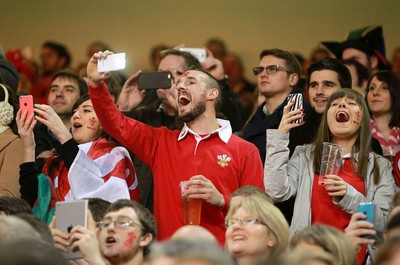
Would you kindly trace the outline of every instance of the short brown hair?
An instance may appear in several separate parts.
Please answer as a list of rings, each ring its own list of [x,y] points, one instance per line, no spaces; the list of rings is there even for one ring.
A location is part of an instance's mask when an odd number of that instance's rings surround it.
[[[279,49],[264,49],[260,54],[259,58],[261,59],[266,56],[273,56],[284,60],[286,65],[285,66],[289,72],[297,74],[300,78],[301,72],[301,67],[300,63],[296,57],[290,52]]]

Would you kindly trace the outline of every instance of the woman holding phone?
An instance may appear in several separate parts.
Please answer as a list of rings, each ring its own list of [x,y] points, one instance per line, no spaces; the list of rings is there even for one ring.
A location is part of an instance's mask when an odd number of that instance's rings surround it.
[[[284,201],[295,195],[294,213],[291,225],[291,235],[295,234],[299,230],[312,224],[319,223],[331,225],[343,231],[350,221],[351,215],[357,212],[359,204],[363,202],[372,202],[375,206],[375,227],[378,237],[383,233],[390,202],[395,187],[390,162],[382,157],[371,152],[370,146],[371,134],[369,112],[362,95],[352,89],[342,89],[331,95],[327,103],[316,138],[312,144],[297,147],[293,155],[289,161],[288,138],[290,129],[300,125],[291,122],[301,117],[301,110],[289,111],[290,103],[284,109],[284,113],[279,128],[275,130],[267,130],[267,153],[264,172],[264,181],[267,192],[274,201]],[[323,142],[328,142],[341,145],[343,149],[341,155],[343,159],[342,167],[337,175],[326,175],[324,185],[318,184]]]
[[[71,118],[72,134],[64,125],[62,121],[49,105],[35,104],[36,118],[31,114],[28,118],[26,111],[19,111],[17,115],[17,122],[19,133],[23,141],[25,149],[24,163],[20,165],[20,174],[21,192],[29,193],[32,188],[37,190],[36,175],[41,172],[36,172],[35,159],[35,146],[33,130],[37,120],[45,124],[48,128],[62,144],[57,150],[60,155],[48,158],[42,172],[50,178],[52,186],[52,200],[59,201],[98,197],[111,202],[124,198],[139,201],[138,184],[133,165],[127,150],[108,139],[101,126],[88,95],[84,95],[73,105],[73,114]]]

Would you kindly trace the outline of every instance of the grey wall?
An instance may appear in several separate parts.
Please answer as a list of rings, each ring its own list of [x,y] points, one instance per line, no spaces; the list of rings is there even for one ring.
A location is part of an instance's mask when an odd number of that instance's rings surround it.
[[[124,0],[105,1],[79,0],[60,1],[62,0],[35,0],[25,1],[19,0],[1,0],[0,43],[6,50],[31,45],[34,49],[36,59],[41,44],[48,39],[65,43],[73,55],[73,65],[85,58],[86,46],[93,40],[101,39],[105,41],[117,51],[127,51],[129,61],[127,72],[128,74],[137,69],[149,69],[149,52],[152,45],[162,42],[171,45],[183,43],[193,47],[203,46],[206,40],[212,36],[218,36],[226,41],[230,49],[242,55],[247,66],[247,72],[250,77],[250,68],[258,63],[258,54],[262,49],[275,47],[300,52],[307,56],[320,40],[343,40],[347,31],[371,24],[379,23],[383,25],[389,58],[394,47],[400,45],[399,25],[400,1],[394,0],[371,1],[349,0],[304,0],[300,1],[290,0],[283,1],[275,0],[188,0],[148,0],[144,1]]]

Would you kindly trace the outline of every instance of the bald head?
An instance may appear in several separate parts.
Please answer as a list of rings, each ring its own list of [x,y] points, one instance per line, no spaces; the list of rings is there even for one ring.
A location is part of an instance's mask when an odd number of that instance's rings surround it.
[[[0,241],[4,241],[13,239],[24,238],[38,238],[38,236],[32,226],[25,221],[17,217],[13,216],[0,216]]]
[[[178,239],[187,239],[189,238],[194,239],[198,239],[207,241],[212,242],[218,244],[218,242],[214,235],[204,227],[196,225],[186,225],[181,227],[177,230],[175,232],[171,237],[173,240]]]

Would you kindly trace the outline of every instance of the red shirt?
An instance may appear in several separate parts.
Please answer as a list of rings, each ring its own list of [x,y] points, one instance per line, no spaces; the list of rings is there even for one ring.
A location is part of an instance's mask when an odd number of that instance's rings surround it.
[[[341,209],[336,205],[332,201],[333,197],[329,196],[324,186],[318,184],[318,176],[319,175],[315,174],[313,185],[313,189],[311,203],[311,213],[312,215],[311,220],[312,224],[320,223],[330,225],[339,229],[343,231],[347,226],[350,220],[351,216],[346,212]],[[344,163],[343,170],[339,170],[338,176],[365,196],[365,186],[364,179],[360,178],[354,171],[350,158],[345,158]]]
[[[337,228],[344,232],[350,221],[351,215],[346,212],[342,210],[336,205],[332,201],[332,197],[328,195],[326,191],[324,186],[318,184],[318,180],[319,176],[316,174],[314,177],[312,198],[311,203],[311,211],[312,215],[311,220],[312,224],[317,224],[319,223],[329,225]],[[360,178],[354,171],[350,158],[345,158],[344,163],[343,170],[339,170],[338,176],[342,178],[346,182],[350,185],[354,187],[357,191],[365,195],[365,184],[364,179]],[[358,259],[358,263],[361,264],[365,256],[366,252],[366,246],[363,246],[361,250],[357,254]]]
[[[97,115],[105,131],[114,137],[117,141],[130,150],[152,169],[154,178],[154,213],[157,223],[157,238],[161,240],[169,238],[179,227],[183,226],[183,208],[179,185],[180,181],[190,179],[193,175],[201,174],[211,181],[218,191],[224,196],[225,202],[223,209],[216,208],[206,203],[202,205],[201,225],[213,233],[223,246],[225,239],[225,230],[224,221],[230,195],[238,188],[244,185],[252,185],[264,189],[263,178],[263,168],[258,149],[252,144],[230,133],[227,138],[226,133],[216,132],[197,142],[192,130],[170,130],[164,127],[156,128],[146,125],[136,120],[127,117],[118,110],[111,98],[106,86],[103,82],[99,87],[89,87],[90,96]]]

